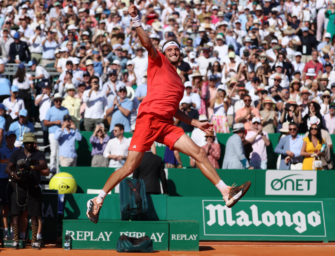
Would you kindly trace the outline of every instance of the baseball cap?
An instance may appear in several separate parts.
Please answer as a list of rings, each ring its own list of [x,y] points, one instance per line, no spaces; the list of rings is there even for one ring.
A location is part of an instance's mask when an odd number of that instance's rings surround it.
[[[30,67],[38,63],[36,61],[35,59],[32,60],[28,62],[28,67]]]
[[[72,121],[72,119],[70,115],[66,114],[65,116],[64,114],[63,121]]]
[[[186,81],[184,85],[185,88],[191,87],[192,89],[192,85],[190,81]]]
[[[11,91],[14,92],[18,92],[19,91],[17,86],[15,85],[14,85],[11,87]]]
[[[252,123],[261,123],[261,121],[259,117],[253,117],[252,119]]]
[[[15,39],[19,39],[20,37],[20,33],[19,32],[15,32],[14,36],[12,37]]]
[[[116,76],[117,74],[117,70],[113,69],[109,71],[108,75],[111,76],[112,75]]]
[[[6,110],[6,108],[4,104],[0,103],[0,109]]]
[[[25,109],[21,109],[19,112],[19,116],[22,116],[27,117],[27,110]]]

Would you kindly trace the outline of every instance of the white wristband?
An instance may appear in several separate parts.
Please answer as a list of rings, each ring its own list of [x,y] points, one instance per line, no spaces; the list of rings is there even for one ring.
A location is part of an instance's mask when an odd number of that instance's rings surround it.
[[[98,203],[101,203],[103,201],[107,194],[106,195],[106,191],[105,193],[102,189],[99,193],[98,197],[97,198]]]
[[[132,17],[131,19],[132,23],[132,27],[135,27],[136,28],[141,26],[141,22],[140,17],[138,14],[136,17]]]

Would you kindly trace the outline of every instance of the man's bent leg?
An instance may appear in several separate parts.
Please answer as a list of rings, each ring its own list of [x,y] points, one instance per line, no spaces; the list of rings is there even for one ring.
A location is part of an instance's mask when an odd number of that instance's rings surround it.
[[[227,186],[220,178],[214,167],[210,163],[206,154],[204,150],[195,144],[188,136],[184,134],[178,139],[174,145],[175,149],[189,156],[194,158],[199,169],[201,170],[205,177],[209,179],[218,189],[221,193],[225,202],[227,207],[232,207],[237,203],[239,199],[243,197],[248,190],[250,186],[250,182],[249,181],[240,186],[236,187],[232,186],[232,187]]]
[[[174,148],[183,153],[195,159],[196,163],[198,167],[202,172],[205,176],[207,178],[215,185],[219,183],[220,179],[220,178],[215,169],[211,164],[209,161],[207,156],[204,150],[195,144],[188,136],[184,134],[178,139],[174,145]]]
[[[126,177],[129,175],[140,165],[144,152],[129,151],[127,159],[124,165],[119,169],[110,175],[105,184],[102,191],[96,198],[90,199],[87,203],[87,216],[93,223],[97,223],[100,209],[101,209],[105,196],[118,184]]]

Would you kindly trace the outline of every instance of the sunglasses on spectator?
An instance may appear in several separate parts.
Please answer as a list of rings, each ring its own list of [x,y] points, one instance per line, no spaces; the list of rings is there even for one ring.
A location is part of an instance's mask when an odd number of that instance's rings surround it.
[[[274,79],[274,81],[281,81],[281,79]]]
[[[318,130],[318,128],[315,128],[311,127],[310,130]]]
[[[100,82],[96,81],[91,82],[94,84],[98,84]]]
[[[289,131],[297,131],[297,128],[289,128]]]
[[[253,100],[249,99],[245,99],[247,100],[244,100],[244,102],[251,102]]]
[[[55,99],[54,102],[62,102],[62,100],[60,99]]]
[[[330,96],[326,95],[322,97],[326,98],[330,98]]]

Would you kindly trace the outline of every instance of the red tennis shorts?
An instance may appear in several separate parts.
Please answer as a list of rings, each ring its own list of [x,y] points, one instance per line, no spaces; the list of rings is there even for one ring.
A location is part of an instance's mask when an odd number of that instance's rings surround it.
[[[151,114],[143,113],[137,117],[135,129],[130,145],[128,149],[130,151],[145,152],[149,150],[154,141],[161,143],[166,145],[172,150],[176,141],[185,133],[183,129],[179,127],[173,125],[173,121],[161,119]]]

